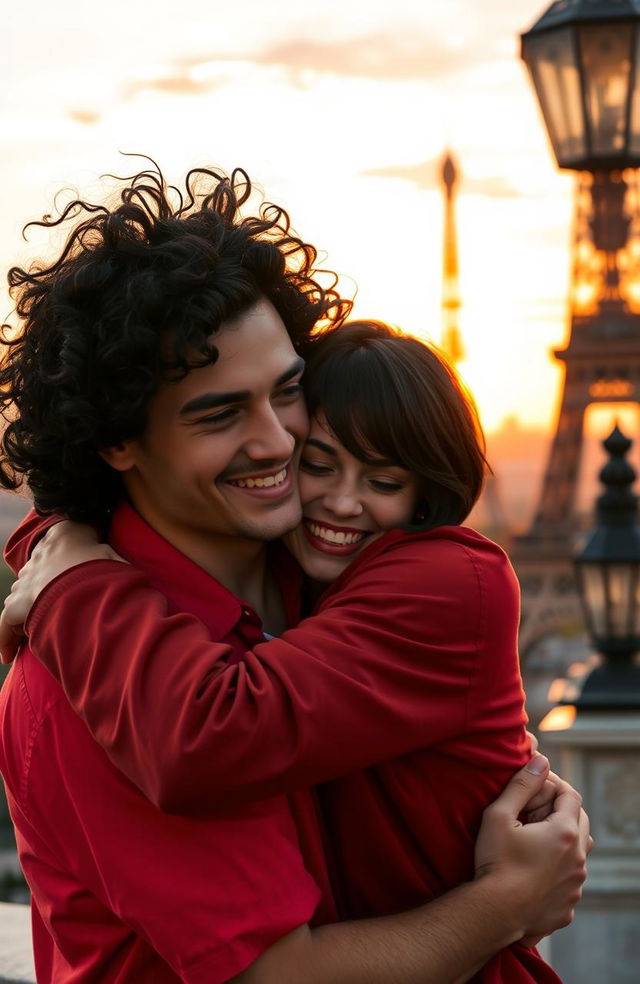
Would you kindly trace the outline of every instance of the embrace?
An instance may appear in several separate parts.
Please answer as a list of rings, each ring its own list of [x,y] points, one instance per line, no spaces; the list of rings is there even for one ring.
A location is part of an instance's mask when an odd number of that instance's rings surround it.
[[[1,482],[8,489],[27,482],[36,507],[9,540],[6,559],[19,574],[0,626],[0,645],[13,664],[0,695],[0,760],[22,865],[31,893],[38,982],[249,984],[519,984],[559,981],[534,948],[540,937],[570,922],[584,880],[590,830],[578,796],[529,745],[517,653],[519,592],[503,550],[463,524],[480,492],[486,465],[476,409],[437,351],[378,322],[349,322],[350,305],[316,268],[316,250],[295,234],[285,211],[269,204],[245,215],[252,189],[245,172],[192,171],[181,194],[153,166],[124,181],[119,200],[109,206],[76,201],[47,225],[72,224],[57,260],[9,273],[20,326],[6,329],[0,376],[3,415]]]

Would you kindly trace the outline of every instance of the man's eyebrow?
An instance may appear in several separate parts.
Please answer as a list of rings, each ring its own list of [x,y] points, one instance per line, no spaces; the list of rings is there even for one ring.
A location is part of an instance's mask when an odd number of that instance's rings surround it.
[[[186,416],[196,412],[212,409],[225,405],[243,402],[251,398],[251,391],[247,391],[225,392],[226,393],[215,392],[203,393],[184,404],[179,411],[179,416]]]
[[[245,402],[251,398],[252,394],[250,390],[245,391],[219,392],[211,392],[201,394],[184,404],[179,411],[179,416],[186,416],[198,412],[232,404]],[[286,371],[275,380],[274,389],[279,387],[303,371],[306,363],[299,356]]]
[[[305,367],[305,360],[298,356],[292,364],[288,370],[287,370],[276,380],[275,385],[276,388],[288,381],[303,371]]]

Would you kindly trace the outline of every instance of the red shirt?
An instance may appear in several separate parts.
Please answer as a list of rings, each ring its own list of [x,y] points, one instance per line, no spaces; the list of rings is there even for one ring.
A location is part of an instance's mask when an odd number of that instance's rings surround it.
[[[217,984],[242,971],[280,937],[310,919],[320,893],[304,866],[286,798],[280,795],[251,805],[227,807],[222,798],[206,819],[162,814],[111,762],[66,700],[62,688],[27,649],[23,648],[0,692],[0,765],[6,786],[22,866],[31,889],[35,957],[38,982],[124,982],[158,984],[180,981]],[[204,572],[153,532],[129,506],[122,506],[114,520],[113,545],[146,571],[154,586],[165,593],[170,611],[190,610],[239,653],[261,637],[255,614]],[[76,633],[85,613],[78,610],[70,658],[83,665],[85,652]],[[127,663],[126,640],[112,640],[110,644]],[[119,614],[106,608],[103,612],[117,636]],[[98,596],[91,601],[94,614],[103,609]]]
[[[69,572],[46,588],[27,624],[32,644],[51,671],[62,678],[70,698],[115,762],[156,801],[170,809],[202,813],[224,798],[237,803],[329,779],[321,794],[347,915],[385,914],[421,903],[472,877],[474,841],[482,811],[529,755],[516,646],[520,598],[512,568],[501,549],[469,528],[443,527],[422,534],[390,533],[373,542],[323,595],[316,614],[276,640],[258,645],[238,665],[225,665],[226,646],[212,643],[204,627],[192,620],[167,618],[163,599],[149,589],[142,575],[112,562],[91,562]],[[535,952],[514,946],[491,960],[477,978],[488,984],[559,980]],[[69,663],[63,641],[79,620],[81,637],[94,639],[90,666]],[[110,636],[127,638],[128,662],[108,653]],[[122,615],[105,621],[90,603],[100,595],[105,609]]]

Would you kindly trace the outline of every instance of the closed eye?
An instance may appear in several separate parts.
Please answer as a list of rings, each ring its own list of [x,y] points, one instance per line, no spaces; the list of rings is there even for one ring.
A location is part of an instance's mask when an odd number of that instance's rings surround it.
[[[233,407],[228,407],[214,413],[203,417],[197,418],[194,422],[195,425],[208,424],[215,425],[227,422],[234,418],[239,412],[237,408]]]
[[[308,473],[315,475],[322,475],[329,474],[332,468],[328,465],[318,463],[307,460],[309,459],[302,458],[300,461],[300,468]]]
[[[296,398],[303,393],[303,388],[301,383],[297,382],[287,386],[278,392],[277,396],[286,398]]]
[[[377,491],[390,494],[402,491],[404,487],[401,483],[378,479],[369,479],[371,486]]]

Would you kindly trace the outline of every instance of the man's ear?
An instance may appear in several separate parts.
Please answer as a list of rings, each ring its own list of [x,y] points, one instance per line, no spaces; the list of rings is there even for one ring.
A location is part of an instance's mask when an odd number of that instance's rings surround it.
[[[135,453],[136,445],[136,441],[128,441],[108,447],[100,449],[98,452],[105,462],[116,471],[123,472],[130,470],[136,464],[136,457]]]

